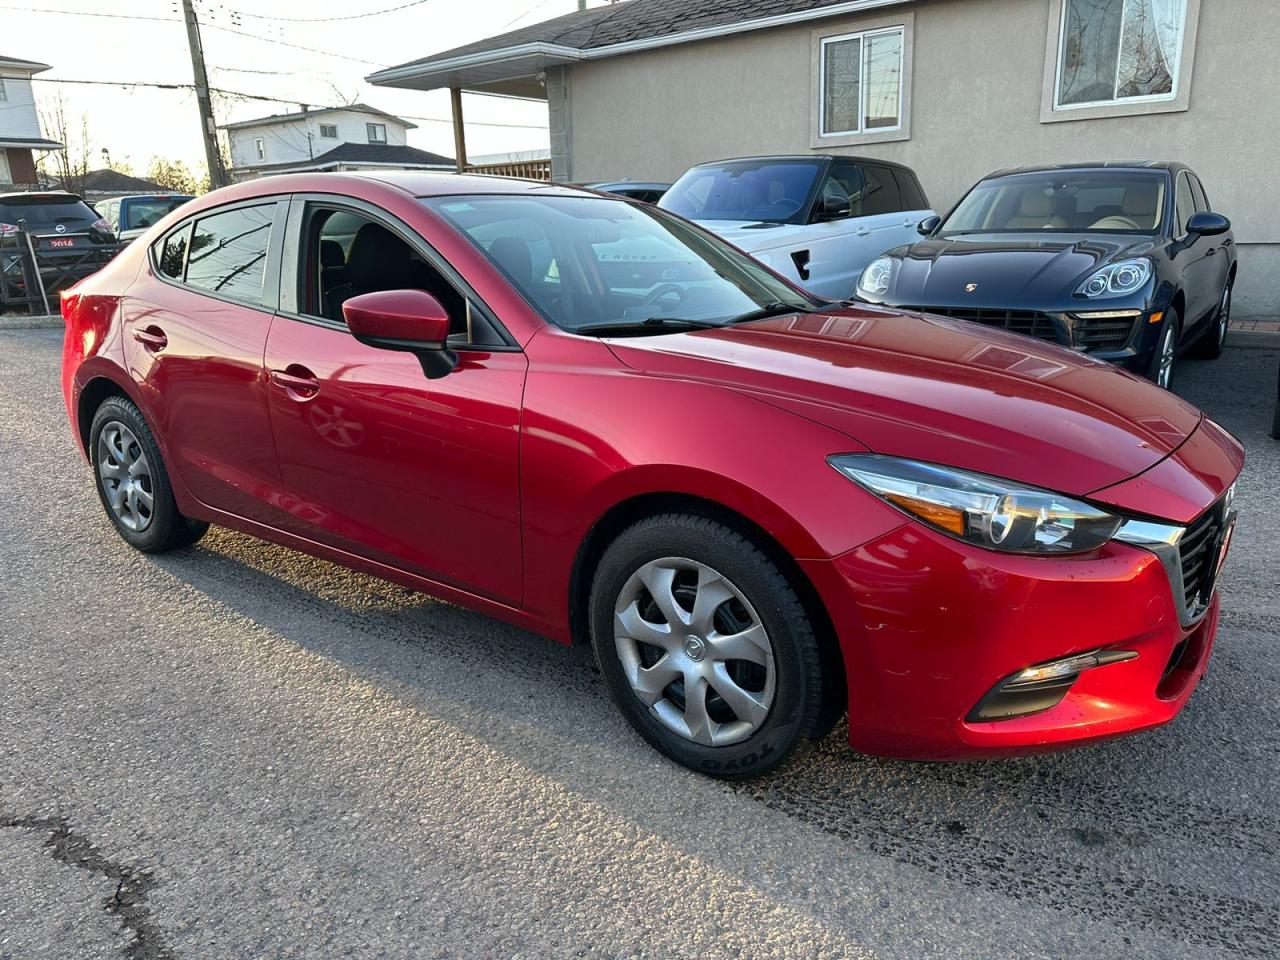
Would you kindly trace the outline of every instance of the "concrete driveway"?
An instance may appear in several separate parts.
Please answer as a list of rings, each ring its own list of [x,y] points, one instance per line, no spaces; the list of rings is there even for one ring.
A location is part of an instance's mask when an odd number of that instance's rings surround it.
[[[129,551],[110,529],[68,435],[58,390],[59,331],[0,332],[0,558],[0,958],[518,957],[522,958],[993,957],[1260,957],[1280,954],[1280,443],[1268,437],[1278,352],[1235,348],[1215,363],[1183,362],[1176,387],[1245,440],[1251,461],[1239,489],[1240,526],[1225,578],[1223,627],[1211,671],[1181,718],[1162,731],[1056,756],[984,764],[930,765],[875,760],[848,752],[840,729],[788,776],[729,787],[663,762],[616,717],[585,652],[560,647],[482,617],[241,535],[214,529],[198,547],[154,559]]]

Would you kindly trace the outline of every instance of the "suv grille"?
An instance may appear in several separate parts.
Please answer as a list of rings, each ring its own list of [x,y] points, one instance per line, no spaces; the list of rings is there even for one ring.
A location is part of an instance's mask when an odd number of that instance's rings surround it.
[[[1185,609],[1195,611],[1207,604],[1212,595],[1217,557],[1223,531],[1225,502],[1220,502],[1192,523],[1179,541],[1179,551],[1182,573],[1182,586]]]
[[[1076,318],[1073,323],[1074,329],[1075,345],[1090,350],[1114,350],[1123,348],[1128,342],[1136,321],[1138,317],[1120,317],[1118,318]]]
[[[1050,315],[1036,311],[971,308],[912,306],[899,308],[970,321],[1054,342],[1065,342],[1059,335],[1057,326]]]

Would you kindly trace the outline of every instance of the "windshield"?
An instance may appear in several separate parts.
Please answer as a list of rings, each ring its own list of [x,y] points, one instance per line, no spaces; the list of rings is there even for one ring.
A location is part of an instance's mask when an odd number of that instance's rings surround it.
[[[755,311],[784,304],[798,310],[812,309],[816,303],[726,243],[655,208],[605,198],[562,196],[470,196],[429,198],[424,202],[464,233],[548,321],[570,332],[586,332],[589,328],[650,322],[721,324]]]
[[[659,205],[689,219],[703,221],[719,220],[781,223],[791,221],[804,209],[822,165],[821,160],[749,160],[694,167],[683,175],[661,199]]]
[[[131,229],[148,228],[156,223],[170,212],[193,198],[186,196],[174,197],[123,200],[123,213],[121,229]]]
[[[38,233],[49,232],[60,224],[69,230],[86,230],[99,218],[82,199],[72,196],[60,196],[46,197],[33,196],[0,199],[0,222],[16,225],[19,220],[25,220],[29,230]]]
[[[1165,177],[1160,171],[1076,170],[1016,174],[980,181],[950,214],[937,232],[942,236],[968,233],[1073,232],[1101,231],[1154,233],[1162,221],[1165,198]]]

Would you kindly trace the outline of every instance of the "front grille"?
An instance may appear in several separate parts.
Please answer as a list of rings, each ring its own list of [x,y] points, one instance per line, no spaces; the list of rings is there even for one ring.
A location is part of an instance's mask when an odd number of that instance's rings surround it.
[[[1137,317],[1122,317],[1120,318],[1076,318],[1073,324],[1075,345],[1090,350],[1112,350],[1121,349],[1128,343]]]
[[[1212,595],[1216,564],[1225,519],[1223,503],[1219,503],[1202,515],[1189,526],[1179,542],[1179,551],[1182,574],[1182,586],[1185,608],[1189,611],[1194,611],[1207,604]]]
[[[1038,311],[926,306],[908,306],[900,309],[929,313],[979,323],[986,326],[991,326],[1053,342],[1065,342],[1051,316]]]

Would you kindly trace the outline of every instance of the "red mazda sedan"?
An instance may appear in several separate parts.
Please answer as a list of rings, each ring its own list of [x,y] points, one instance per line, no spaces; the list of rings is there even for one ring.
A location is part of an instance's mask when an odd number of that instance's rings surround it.
[[[405,174],[274,177],[218,191],[176,210],[106,268],[65,295],[64,393],[73,433],[90,463],[107,515],[125,541],[148,553],[194,543],[212,522],[270,539],[465,605],[565,643],[590,643],[618,708],[646,741],[677,762],[720,777],[759,775],[847,715],[850,744],[870,753],[919,758],[963,758],[1051,749],[1161,725],[1179,713],[1206,667],[1219,614],[1215,582],[1230,540],[1241,445],[1190,405],[1128,374],[1056,346],[953,320],[817,301],[716,237],[659,208],[524,180]]]

